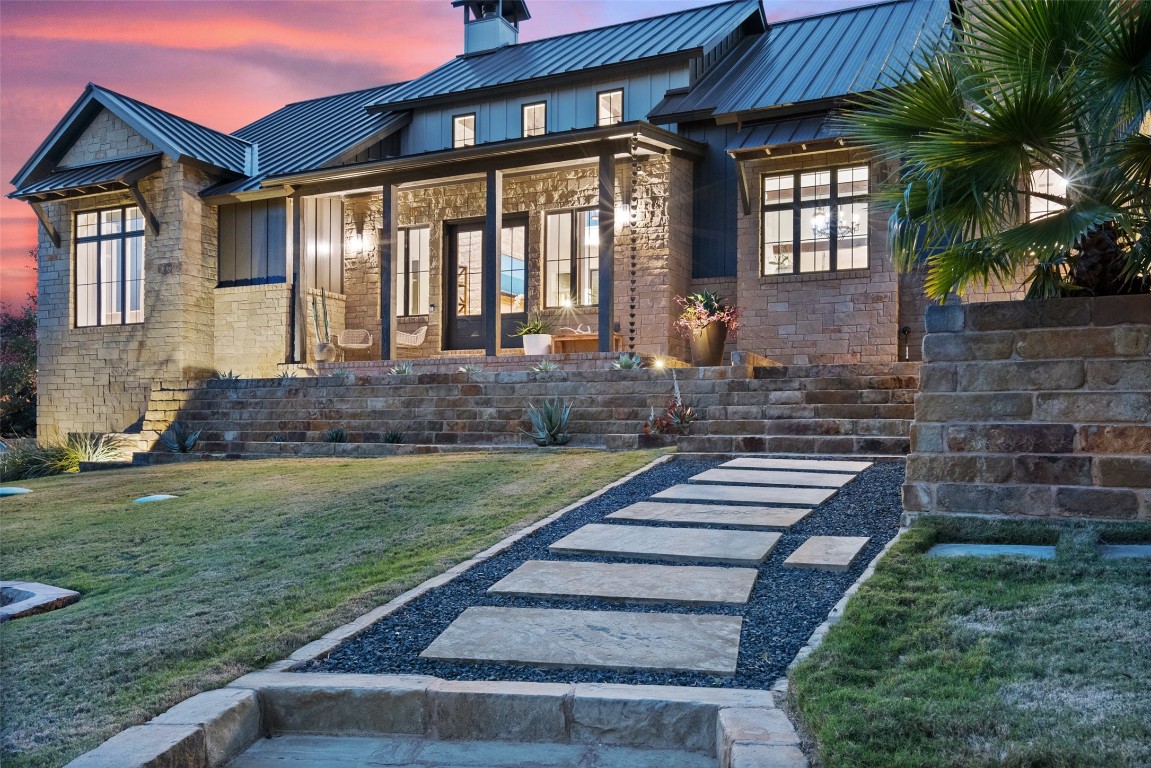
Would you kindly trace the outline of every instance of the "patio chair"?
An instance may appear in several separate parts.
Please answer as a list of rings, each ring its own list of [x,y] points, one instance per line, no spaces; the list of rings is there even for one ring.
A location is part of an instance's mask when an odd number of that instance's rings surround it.
[[[395,336],[397,347],[419,347],[424,343],[428,329],[427,324],[416,330],[414,333],[396,331]]]
[[[335,344],[342,350],[359,350],[371,348],[372,343],[372,335],[368,331],[361,329],[345,329],[335,337]]]

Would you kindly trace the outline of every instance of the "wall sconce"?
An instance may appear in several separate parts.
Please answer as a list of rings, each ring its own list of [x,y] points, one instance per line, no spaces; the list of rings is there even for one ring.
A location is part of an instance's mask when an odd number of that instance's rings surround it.
[[[366,211],[360,208],[353,211],[352,215],[352,219],[355,232],[348,239],[348,247],[353,253],[362,254],[367,246],[367,239],[365,236],[364,231],[366,216]]]

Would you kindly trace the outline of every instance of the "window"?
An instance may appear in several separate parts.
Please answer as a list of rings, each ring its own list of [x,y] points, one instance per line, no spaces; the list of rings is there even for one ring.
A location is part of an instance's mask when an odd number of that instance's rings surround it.
[[[599,211],[589,210],[548,213],[545,227],[545,308],[598,305],[599,244]]]
[[[144,322],[144,219],[139,207],[131,206],[78,213],[75,218],[75,258],[76,327],[115,325]]]
[[[476,141],[476,117],[475,113],[470,113],[453,117],[453,148],[461,148],[475,145]]]
[[[395,305],[397,317],[429,314],[429,242],[430,228],[399,229],[396,259]]]
[[[769,275],[841,271],[868,268],[868,204],[865,198],[868,188],[869,171],[867,165],[766,176],[763,180],[763,275]]]
[[[1049,169],[1039,169],[1031,173],[1031,191],[1062,198],[1067,195],[1067,182],[1060,174]],[[1064,205],[1044,197],[1028,195],[1028,221],[1033,221],[1050,215],[1064,209]]]
[[[522,134],[524,138],[543,135],[547,132],[546,127],[546,102],[540,102],[536,103],[523,105],[522,110]]]
[[[623,121],[623,89],[597,93],[597,122],[597,126],[607,126],[617,124]]]
[[[526,225],[522,223],[507,224],[502,230],[501,238],[500,287],[501,314],[512,314],[526,311],[525,299],[526,289]]]

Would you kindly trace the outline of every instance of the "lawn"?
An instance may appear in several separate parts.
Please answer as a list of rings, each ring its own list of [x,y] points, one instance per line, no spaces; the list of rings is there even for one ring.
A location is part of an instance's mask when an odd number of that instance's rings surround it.
[[[793,673],[794,702],[804,723],[817,740],[824,768],[973,768],[977,766],[1118,768],[1151,765],[1151,559],[1099,560],[1094,549],[1099,538],[1109,543],[1151,542],[1151,524],[1088,525],[927,519],[907,533],[881,562],[821,647]],[[1057,544],[1056,560],[928,558],[923,555],[934,542]]]
[[[192,463],[22,481],[34,494],[0,500],[0,539],[3,543],[3,578],[47,583],[81,591],[81,601],[62,610],[5,623],[0,630],[4,767],[59,766],[125,727],[143,722],[180,700],[265,665],[496,542],[507,534],[652,461],[658,452],[610,453],[570,450],[525,453],[458,454],[365,459],[322,459]],[[130,500],[150,493],[172,493],[180,499],[134,505]]]

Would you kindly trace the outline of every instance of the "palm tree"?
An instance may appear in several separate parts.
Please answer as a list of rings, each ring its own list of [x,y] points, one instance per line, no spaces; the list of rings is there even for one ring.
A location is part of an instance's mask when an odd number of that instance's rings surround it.
[[[899,170],[876,193],[876,203],[890,211],[893,258],[906,271],[926,264],[926,294],[939,301],[976,283],[1029,284],[1028,298],[1079,294],[1148,293],[1151,286],[1151,0],[984,0],[962,3],[951,38],[921,55],[914,72],[895,88],[860,98],[838,121],[843,135],[898,163]]]

